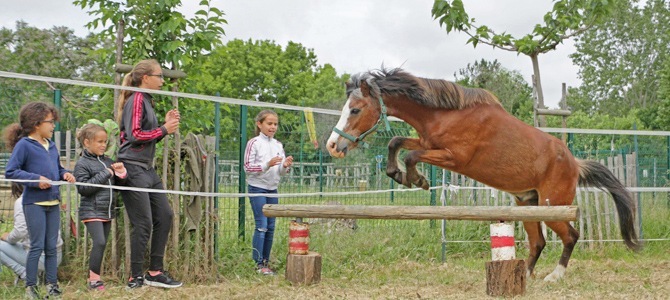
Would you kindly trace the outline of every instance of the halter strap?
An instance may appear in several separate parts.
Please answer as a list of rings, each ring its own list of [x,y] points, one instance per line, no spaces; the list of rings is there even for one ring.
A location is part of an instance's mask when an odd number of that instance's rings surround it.
[[[370,129],[357,137],[352,136],[335,127],[333,131],[337,133],[355,143],[359,144],[364,148],[369,148],[369,144],[363,140],[366,136],[376,130],[380,126],[380,122],[384,121],[385,127],[387,131],[390,131],[390,125],[388,121],[387,114],[387,110],[385,105],[382,99],[381,94],[378,98],[381,106],[381,112],[380,117],[377,123]]]

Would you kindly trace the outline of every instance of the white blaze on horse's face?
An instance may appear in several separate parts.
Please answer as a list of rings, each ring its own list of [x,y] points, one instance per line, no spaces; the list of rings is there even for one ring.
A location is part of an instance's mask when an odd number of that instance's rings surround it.
[[[326,144],[326,148],[327,148],[331,156],[339,158],[346,156],[347,148],[349,145],[349,140],[343,138],[341,143],[338,143],[341,137],[341,135],[333,131]],[[349,118],[350,112],[349,103],[350,105],[350,99],[348,99],[343,108],[341,116],[338,122],[335,127],[343,132]]]

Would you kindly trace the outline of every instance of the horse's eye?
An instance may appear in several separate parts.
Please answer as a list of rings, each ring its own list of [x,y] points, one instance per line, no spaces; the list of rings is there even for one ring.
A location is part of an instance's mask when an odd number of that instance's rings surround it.
[[[360,109],[356,108],[352,108],[354,109],[351,109],[350,113],[351,115],[355,115],[359,113],[360,111]]]

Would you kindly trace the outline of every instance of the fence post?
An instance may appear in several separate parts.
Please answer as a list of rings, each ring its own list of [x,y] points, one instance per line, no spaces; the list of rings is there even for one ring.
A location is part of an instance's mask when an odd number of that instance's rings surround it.
[[[60,89],[55,89],[53,95],[53,103],[57,111],[60,111],[61,105],[61,100],[62,94]],[[55,132],[59,132],[59,135],[61,130],[60,121],[59,121],[55,123],[54,133]],[[60,144],[59,147],[60,149]]]
[[[321,194],[323,191],[323,151],[319,150],[319,190]],[[322,195],[320,195],[319,198],[322,199]]]
[[[238,183],[239,187],[238,191],[241,193],[245,193],[246,189],[246,181],[244,169],[244,156],[246,148],[247,134],[247,121],[248,107],[245,105],[240,105],[240,123],[239,154],[239,160],[238,169],[239,181]],[[239,197],[238,204],[239,208],[238,213],[238,235],[244,242],[245,236],[245,197]]]
[[[304,161],[302,157],[302,149],[304,145],[305,133],[305,126],[307,126],[307,123],[305,119],[305,112],[303,111],[299,113],[302,114],[302,124],[300,124],[300,183],[298,186],[299,190],[302,191],[302,174],[303,170],[302,166]],[[305,107],[305,99],[302,99],[302,107]]]
[[[431,165],[430,172],[430,186],[432,187],[437,185],[436,166]],[[435,206],[436,204],[436,190],[430,190],[430,206]],[[430,223],[430,228],[434,228],[435,226],[435,220],[431,220]]]
[[[220,147],[219,143],[220,141],[220,103],[216,101],[215,106],[215,135],[214,168],[214,181],[215,193],[219,193],[219,165],[218,158]],[[214,247],[214,257],[215,261],[218,261],[218,197],[214,197],[214,205],[213,209],[216,216],[214,220],[214,235],[213,239]],[[220,98],[220,92],[216,92],[216,96]]]
[[[638,137],[636,133],[634,136],[635,157],[636,183],[636,187],[640,187],[640,181],[639,160]],[[642,218],[642,214],[641,197],[640,192],[637,193],[638,207],[638,211],[639,233],[639,238],[643,240]],[[634,122],[634,130],[637,130],[637,126]]]

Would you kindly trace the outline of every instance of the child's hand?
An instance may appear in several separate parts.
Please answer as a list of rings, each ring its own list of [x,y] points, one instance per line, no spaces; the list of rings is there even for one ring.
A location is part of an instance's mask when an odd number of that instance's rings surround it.
[[[71,183],[75,183],[76,181],[75,177],[70,173],[68,172],[63,175],[63,178],[67,181]]]
[[[168,111],[168,113],[166,115],[166,122],[168,122],[172,120],[180,120],[180,115],[178,110],[176,109],[175,109]]]
[[[110,173],[113,177],[114,174],[114,171],[112,169],[108,168],[106,168]]]
[[[291,165],[293,161],[293,157],[292,156],[288,156],[284,161],[284,165],[283,163],[284,168],[289,168]]]
[[[119,162],[111,164],[111,166],[114,170],[114,172],[118,174],[122,174],[126,172],[126,170],[124,165],[122,162]]]
[[[46,189],[51,187],[52,186],[48,183],[42,182],[38,182],[40,183],[38,185],[40,189]],[[40,175],[39,180],[44,180],[51,181],[51,180],[43,176],[41,176]]]
[[[171,118],[173,119],[168,120],[164,125],[169,134],[171,134],[177,131],[179,127],[179,120],[175,118]]]
[[[281,163],[283,157],[277,156],[271,159],[268,164],[268,167],[272,167]]]

